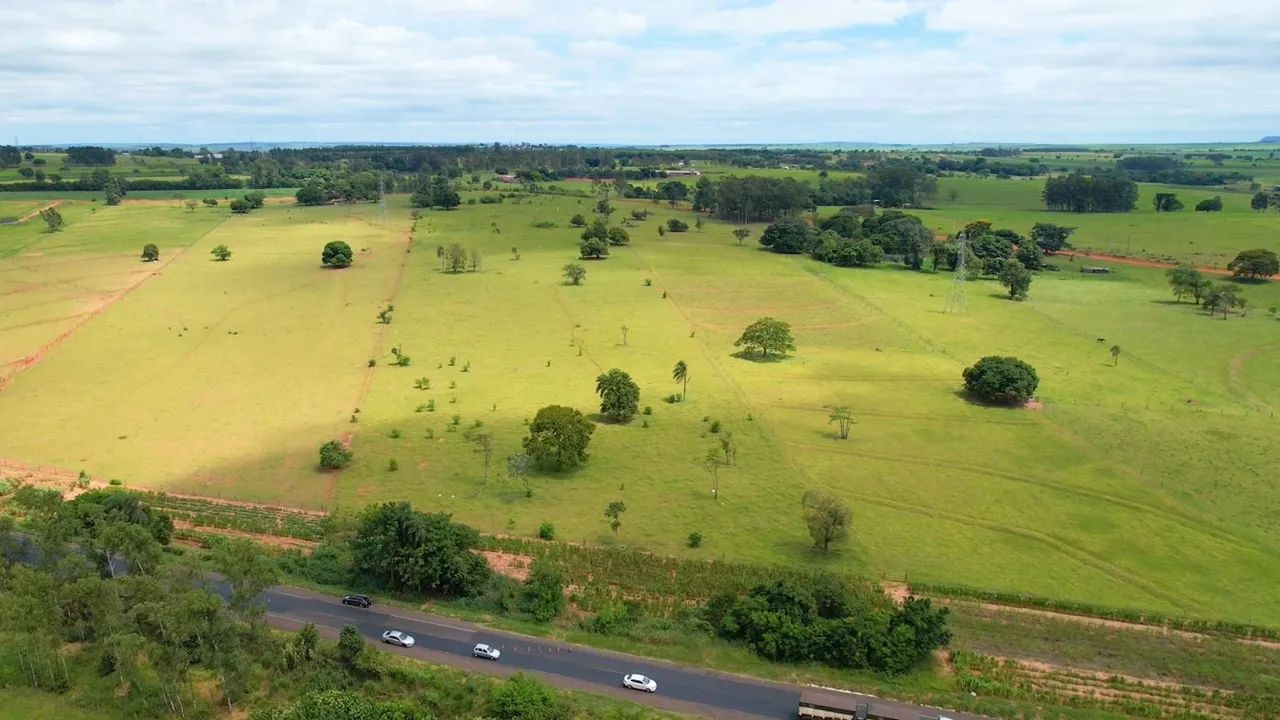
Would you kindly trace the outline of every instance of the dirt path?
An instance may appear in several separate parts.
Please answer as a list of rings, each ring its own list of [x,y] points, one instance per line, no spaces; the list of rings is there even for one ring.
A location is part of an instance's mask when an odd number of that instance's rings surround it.
[[[40,362],[59,346],[92,320],[142,286],[150,279],[159,275],[173,263],[186,254],[188,250],[209,234],[222,225],[221,221],[175,252],[168,254],[166,258],[124,288],[103,295],[95,308],[80,316],[76,322],[37,350],[7,363],[1,369],[4,374],[0,375],[0,391],[4,388],[15,376]]]
[[[402,287],[413,242],[413,230],[406,230],[404,234],[404,247],[399,266],[389,292],[384,302],[393,305]],[[366,368],[359,387],[352,408],[361,408],[369,390],[376,367],[371,365]],[[379,324],[373,341],[371,358],[380,358],[388,324]],[[326,506],[331,507],[336,493],[336,486],[339,473],[330,473],[325,490]],[[356,429],[349,429],[340,440],[344,447],[351,448],[354,442]]]
[[[1077,258],[1102,261],[1132,266],[1162,269],[1169,269],[1177,266],[1177,263],[1153,260],[1107,254],[1073,250],[1068,252],[1058,253],[1051,257],[1059,257]],[[1231,272],[1227,269],[1205,266],[1196,266],[1197,270],[1203,273],[1221,276],[1232,276]]]
[[[63,200],[56,200],[47,205],[36,209],[18,218],[13,224],[18,224],[29,221],[37,216],[46,209],[55,208],[62,205],[65,201]]]

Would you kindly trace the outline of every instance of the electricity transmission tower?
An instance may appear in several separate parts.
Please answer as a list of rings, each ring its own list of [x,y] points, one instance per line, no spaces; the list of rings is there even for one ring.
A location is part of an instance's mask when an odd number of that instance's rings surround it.
[[[953,281],[949,296],[944,307],[944,313],[959,315],[967,314],[966,281],[967,283],[966,269],[967,239],[964,233],[959,233],[956,239],[956,249],[958,253],[958,259],[953,277]]]
[[[386,225],[387,221],[387,207],[385,193],[385,180],[383,174],[378,174],[378,216],[380,225]]]

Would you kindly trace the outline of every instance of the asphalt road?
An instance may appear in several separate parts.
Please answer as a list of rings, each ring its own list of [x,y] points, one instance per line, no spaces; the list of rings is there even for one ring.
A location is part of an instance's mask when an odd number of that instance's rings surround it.
[[[265,593],[268,619],[277,626],[292,630],[311,622],[331,636],[345,625],[352,625],[382,649],[426,661],[456,666],[469,671],[508,676],[518,671],[539,675],[558,687],[608,695],[669,710],[714,718],[753,720],[796,718],[801,688],[621,654],[493,630],[465,622],[376,604],[368,609],[343,605],[338,598],[296,588],[278,587]],[[898,720],[945,717],[960,720],[980,720],[977,716],[885,700],[861,695],[857,701],[870,703],[874,714]],[[620,683],[626,673],[640,673],[655,679],[659,688],[653,694],[625,689]],[[390,629],[405,631],[416,639],[415,647],[406,650],[381,643],[381,633]],[[499,661],[494,662],[471,657],[472,646],[482,641],[503,651]]]

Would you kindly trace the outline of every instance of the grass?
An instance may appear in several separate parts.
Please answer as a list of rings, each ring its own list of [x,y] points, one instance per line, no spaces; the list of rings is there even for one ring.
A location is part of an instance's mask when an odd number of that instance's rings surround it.
[[[317,506],[326,505],[331,477],[314,473],[318,445],[345,433],[364,378],[365,362],[377,333],[373,317],[391,291],[404,250],[404,227],[377,226],[375,206],[304,208],[269,206],[250,215],[230,216],[223,208],[192,213],[165,206],[139,208],[185,224],[206,215],[217,228],[202,234],[160,274],[67,340],[57,352],[17,377],[6,388],[0,434],[5,437],[5,454],[40,464],[87,469],[97,478],[119,478],[151,487]],[[86,242],[104,253],[127,248],[131,265],[147,231],[163,233],[148,216],[102,229],[84,221]],[[357,252],[356,265],[341,272],[320,267],[320,248],[331,239],[347,240]],[[80,247],[73,218],[66,232],[51,236],[61,252]],[[217,244],[228,244],[235,255],[227,263],[212,262],[208,251]],[[132,210],[128,204],[96,213],[93,220]],[[161,244],[162,261],[175,248]]]
[[[1269,515],[1276,423],[1270,389],[1280,377],[1278,326],[1262,309],[1280,302],[1280,289],[1268,283],[1245,286],[1252,313],[1224,322],[1172,301],[1159,270],[1117,266],[1107,278],[1066,272],[1038,274],[1026,303],[1009,303],[992,280],[968,284],[969,315],[943,315],[951,277],[891,268],[852,271],[738,245],[724,222],[659,238],[657,224],[691,213],[645,202],[618,201],[618,218],[641,206],[654,214],[630,228],[633,243],[587,266],[584,285],[564,286],[559,269],[576,256],[577,235],[566,219],[593,206],[591,199],[541,196],[421,214],[399,294],[390,295],[403,242],[397,231],[373,226],[373,206],[303,209],[283,204],[224,221],[165,270],[13,382],[0,397],[0,430],[6,457],[68,467],[149,487],[353,510],[373,501],[408,500],[491,532],[530,536],[546,521],[566,540],[635,546],[676,556],[812,566],[1273,626],[1280,625],[1275,592],[1280,534]],[[531,497],[502,471],[538,407],[558,402],[595,414],[594,377],[614,366],[631,373],[654,412],[624,425],[597,421],[587,465],[574,473],[533,475]],[[1016,354],[1039,369],[1043,412],[973,406],[957,393],[962,369],[986,354]],[[1018,230],[1037,216],[1033,181],[972,180],[954,204],[923,212],[934,223],[1023,213]],[[813,552],[799,514],[799,497],[810,487],[834,492],[853,507],[853,539],[828,557]],[[799,350],[783,362],[759,363],[734,357],[733,342],[746,324],[766,314],[791,322]],[[1207,218],[1193,214],[1104,216],[1096,222],[1223,223],[1223,249],[1255,218],[1238,210]],[[316,447],[352,431],[355,462],[336,476],[314,472]],[[340,274],[316,268],[317,249],[333,237],[373,250]],[[483,253],[481,272],[441,273],[434,249],[453,241]],[[738,464],[720,468],[720,500],[702,460],[731,432]],[[495,441],[489,477],[467,432],[478,420]],[[849,405],[856,419],[849,441],[836,440],[827,407]],[[670,377],[678,359],[691,367],[687,402],[659,402],[681,388]],[[612,499],[628,504],[616,537],[602,513]],[[236,254],[228,264],[207,262],[207,249],[225,241]],[[357,402],[369,358],[376,359],[367,396]],[[391,365],[393,345],[412,358],[408,368]],[[377,325],[377,311],[394,303],[391,325]],[[397,198],[394,223],[406,223],[404,198]],[[1107,351],[1113,343],[1124,350],[1115,368]],[[705,538],[700,549],[686,546],[695,530]],[[107,233],[102,243],[137,244]]]
[[[92,710],[82,708],[64,697],[50,693],[17,687],[0,688],[0,720],[108,720],[112,718],[125,716],[113,714],[109,707],[95,706]]]
[[[659,240],[655,226],[673,213],[663,208],[632,232],[634,243],[589,267],[582,287],[562,286],[558,268],[575,254],[572,229],[529,230],[530,222],[569,216],[587,205],[569,197],[426,214],[420,222],[408,275],[387,337],[413,357],[412,368],[391,367],[381,358],[355,441],[357,460],[338,483],[339,502],[350,509],[374,500],[407,499],[494,532],[532,535],[543,520],[555,522],[559,536],[608,544],[620,541],[668,553],[909,573],[914,579],[981,578],[981,585],[1188,615],[1276,623],[1264,578],[1277,569],[1271,552],[1278,540],[1263,511],[1270,457],[1237,452],[1239,447],[1263,447],[1275,426],[1265,387],[1275,370],[1266,338],[1276,326],[1262,313],[1224,323],[1171,303],[1159,271],[1123,267],[1108,279],[1044,273],[1024,305],[1004,301],[990,281],[972,285],[969,316],[958,320],[940,313],[950,278],[895,270],[850,271],[737,247],[724,224]],[[632,373],[655,412],[647,426],[598,423],[587,467],[575,473],[533,477],[534,496],[501,477],[502,457],[518,451],[524,420],[554,401],[594,411],[594,375],[614,366]],[[975,407],[956,394],[961,369],[982,354],[1017,353],[1039,368],[1047,410],[1037,413]],[[811,554],[795,508],[805,487],[827,487],[855,507],[856,541],[829,559]],[[740,328],[763,314],[791,321],[801,350],[784,363],[756,364],[729,356]],[[722,500],[710,498],[711,479],[698,462],[718,439],[706,431],[705,415],[721,419],[739,447],[739,466],[721,469]],[[484,272],[452,275],[438,271],[433,247],[450,241],[480,248],[486,257]],[[447,432],[449,414],[494,433],[496,471],[483,483],[481,457],[461,432]],[[851,442],[834,441],[823,407],[848,404],[859,419]],[[674,390],[669,369],[680,358],[691,365],[690,401],[673,405],[653,401]],[[612,499],[625,499],[629,508],[617,539],[610,533],[602,510]],[[1273,286],[1247,288],[1257,306],[1276,302]],[[702,549],[687,549],[683,540],[695,529],[706,536]],[[1106,350],[1114,342],[1125,349],[1115,369]],[[412,381],[424,375],[437,390],[416,390]],[[401,473],[385,472],[388,457],[400,458]],[[431,397],[442,411],[414,412]],[[618,327],[631,328],[624,347]]]
[[[45,165],[36,165],[32,162],[24,159],[18,167],[0,169],[0,182],[29,181],[33,179],[21,176],[19,167],[28,167],[34,170],[42,170],[48,175],[58,174],[66,181],[90,176],[96,170],[105,169],[112,175],[134,179],[174,179],[184,176],[200,164],[193,158],[148,157],[140,155],[127,155],[117,154],[114,165],[102,167],[82,166],[65,166],[65,153],[34,153],[35,158],[45,160]]]
[[[974,219],[984,219],[1026,235],[1037,221],[1077,227],[1070,241],[1079,250],[1222,267],[1241,250],[1259,247],[1275,248],[1275,235],[1280,226],[1280,215],[1274,212],[1259,214],[1249,208],[1253,192],[1208,188],[1177,187],[1142,183],[1136,209],[1129,213],[1098,213],[1084,214],[1045,211],[1041,197],[1043,178],[1001,180],[975,177],[947,177],[939,179],[939,191],[932,210],[917,211],[928,225],[940,233],[952,234]],[[1152,202],[1156,192],[1175,192],[1187,208],[1175,213],[1155,213]],[[1225,204],[1222,213],[1193,212],[1196,202],[1219,195]]]

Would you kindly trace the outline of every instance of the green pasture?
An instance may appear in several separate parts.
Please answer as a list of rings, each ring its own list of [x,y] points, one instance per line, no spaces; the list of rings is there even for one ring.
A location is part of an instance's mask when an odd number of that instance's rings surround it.
[[[1258,214],[1249,207],[1252,193],[1178,186],[1139,184],[1139,199],[1134,211],[1127,213],[1070,213],[1045,210],[1042,199],[1043,179],[955,177],[940,178],[939,191],[931,210],[915,210],[936,232],[952,234],[972,220],[985,219],[1000,227],[1007,227],[1025,235],[1037,221],[1077,227],[1071,241],[1076,249],[1165,261],[1188,262],[1222,268],[1240,250],[1262,247],[1280,251],[1280,214],[1273,212]],[[1173,213],[1155,213],[1152,202],[1156,192],[1174,192],[1187,208]],[[1222,212],[1209,213],[1192,211],[1198,200],[1221,196],[1225,207]]]
[[[87,471],[99,479],[115,478],[145,486],[317,506],[325,504],[330,480],[313,472],[317,445],[345,433],[376,333],[373,315],[390,292],[404,251],[407,214],[401,199],[395,224],[379,225],[374,205],[305,209],[269,205],[248,215],[234,216],[222,208],[198,208],[194,213],[162,204],[103,208],[46,241],[64,252],[96,248],[108,257],[121,251],[121,262],[145,269],[136,254],[149,239],[160,245],[162,263],[180,251],[177,232],[165,243],[157,229],[166,223],[205,224],[204,231],[181,236],[188,249],[159,269],[159,274],[78,331],[45,360],[13,378],[0,397],[0,457]],[[321,268],[320,251],[328,240],[347,240],[357,252],[356,265],[341,272]],[[228,263],[213,262],[208,250],[222,243],[235,253]],[[131,223],[108,224],[116,213],[140,213]]]
[[[111,710],[98,705],[93,711],[83,709],[65,697],[51,693],[25,688],[7,687],[0,689],[0,720],[105,720],[118,716]]]
[[[620,211],[649,206],[655,215],[631,229],[633,243],[588,266],[583,286],[563,286],[559,266],[574,259],[577,233],[565,221],[591,201],[546,197],[423,214],[387,340],[412,358],[410,367],[392,367],[383,352],[353,442],[357,460],[338,480],[338,503],[351,510],[374,500],[407,499],[490,531],[529,534],[549,520],[563,539],[614,543],[602,510],[613,499],[629,504],[617,541],[662,551],[761,561],[819,563],[1182,614],[1275,623],[1278,530],[1268,520],[1276,409],[1266,391],[1280,374],[1280,326],[1262,310],[1223,322],[1172,301],[1160,271],[1122,267],[1105,279],[1066,271],[1038,275],[1028,303],[1010,303],[993,281],[970,283],[967,317],[943,315],[951,277],[893,269],[848,270],[738,246],[723,223],[659,239],[655,227],[674,212],[648,203],[620,203]],[[598,422],[587,467],[573,474],[534,476],[532,497],[502,473],[537,407],[558,402],[595,412],[594,376],[614,366],[632,373],[653,413],[621,426]],[[962,369],[984,354],[1017,354],[1040,369],[1043,412],[974,407],[957,393]],[[827,559],[811,553],[798,510],[800,494],[814,486],[838,493],[853,506],[857,528],[849,547]],[[785,362],[759,363],[733,357],[733,341],[746,324],[765,314],[791,321],[800,350]],[[715,502],[704,457],[719,442],[708,421],[719,420],[738,448],[738,465],[719,468],[721,497]],[[483,251],[483,271],[453,275],[439,271],[434,248],[453,241]],[[858,420],[849,442],[835,441],[825,407],[849,404]],[[668,405],[671,366],[680,359],[691,365],[690,400]],[[477,422],[494,437],[491,477],[483,482],[483,456],[465,434]],[[1255,309],[1280,302],[1276,287],[1265,283],[1244,289]],[[698,551],[683,547],[693,530],[706,537]],[[1118,367],[1111,367],[1110,345],[1123,348]],[[561,224],[550,230],[530,227],[543,219]],[[417,378],[429,378],[431,390],[414,389]]]
[[[28,224],[0,229],[0,273],[40,259],[94,262],[76,273],[127,272],[143,242],[156,240],[168,265],[0,392],[0,457],[70,468],[151,488],[354,510],[373,501],[408,500],[489,531],[533,535],[541,522],[553,522],[561,540],[630,544],[659,552],[762,562],[821,564],[891,576],[1261,624],[1279,624],[1280,530],[1272,520],[1280,325],[1265,310],[1280,303],[1280,285],[1244,284],[1249,316],[1212,319],[1168,294],[1161,270],[1116,266],[1111,276],[1083,276],[1063,257],[1060,272],[1038,274],[1027,303],[1008,302],[993,280],[967,283],[967,315],[943,314],[951,277],[896,268],[843,269],[759,250],[754,235],[740,247],[724,222],[660,238],[658,224],[691,213],[648,202],[619,201],[615,222],[641,206],[654,214],[629,228],[633,242],[588,267],[583,286],[564,285],[560,266],[575,260],[579,232],[566,221],[595,204],[588,198],[540,196],[422,213],[405,256],[409,208],[395,197],[388,226],[379,225],[374,205],[305,208],[277,203],[243,217],[202,207],[192,214],[169,202],[67,203],[68,230],[51,237]],[[1112,223],[1130,222],[1184,252],[1199,234],[1172,230],[1180,223],[1206,223],[1204,244],[1219,256],[1278,222],[1240,210],[1234,193],[1222,214],[1069,216],[1038,210],[1038,182],[945,178],[939,208],[920,213],[942,231],[980,217],[1025,232],[1038,219],[1081,225],[1080,244],[1098,243]],[[588,464],[576,473],[533,475],[531,496],[504,471],[537,408],[553,403],[577,406],[597,421]],[[1041,411],[976,407],[958,393],[962,368],[986,354],[1017,354],[1039,370]],[[837,493],[852,506],[855,526],[850,542],[829,557],[813,553],[800,516],[799,497],[810,487]],[[621,426],[595,418],[594,378],[614,366],[632,373],[651,412]],[[733,342],[745,325],[766,314],[791,322],[799,348],[792,358],[768,364],[734,356]],[[356,460],[338,475],[315,471],[317,446],[351,433]],[[455,242],[482,253],[480,272],[441,272],[435,249]],[[330,239],[346,239],[358,252],[355,266],[338,272],[319,268],[319,249]],[[718,466],[719,500],[704,459],[731,432],[738,462]],[[837,441],[827,416],[832,405],[849,405],[857,421],[849,441]],[[670,405],[671,367],[680,359],[691,367],[688,401]],[[486,483],[483,456],[467,430],[493,433],[491,469]],[[629,506],[615,539],[602,512],[613,499]],[[211,262],[207,251],[218,243],[231,246],[231,262]],[[0,302],[47,299],[19,287]],[[375,322],[387,302],[395,305],[390,326]],[[392,346],[412,359],[407,367],[392,366]],[[695,530],[705,537],[701,549],[685,547]]]
[[[176,178],[184,176],[199,164],[194,158],[149,157],[138,155],[126,155],[117,153],[115,163],[109,167],[65,165],[66,154],[58,152],[33,152],[35,158],[45,160],[45,164],[39,165],[24,159],[18,167],[0,169],[0,183],[32,180],[21,175],[18,168],[25,167],[43,171],[48,175],[58,174],[66,181],[90,176],[95,170],[106,169],[111,175],[134,179],[155,179]]]

